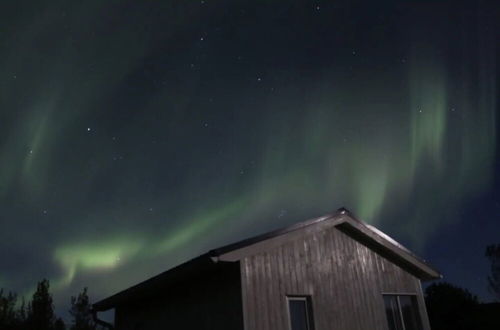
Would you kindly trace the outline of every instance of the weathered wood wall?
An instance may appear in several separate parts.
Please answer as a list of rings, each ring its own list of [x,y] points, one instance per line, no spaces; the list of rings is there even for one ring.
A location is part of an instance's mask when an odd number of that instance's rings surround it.
[[[158,294],[150,299],[143,299],[135,303],[117,307],[115,313],[115,326],[117,330],[183,329],[192,330],[210,329],[233,330],[243,329],[243,321],[241,299],[240,269],[238,263],[220,263],[215,265],[216,271],[206,274],[200,274],[179,283],[169,290]]]
[[[416,294],[418,301],[424,330],[430,329],[425,309],[420,283],[418,279],[398,266],[333,226],[325,230],[314,232],[305,232],[303,237],[241,260],[242,293],[245,330],[289,330],[286,295],[310,295],[312,300],[315,330],[388,330],[382,293],[397,293]]]

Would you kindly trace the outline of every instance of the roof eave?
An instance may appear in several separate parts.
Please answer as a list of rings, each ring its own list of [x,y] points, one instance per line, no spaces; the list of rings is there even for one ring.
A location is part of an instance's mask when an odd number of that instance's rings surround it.
[[[139,295],[143,296],[154,295],[158,289],[168,286],[169,284],[190,274],[196,274],[203,270],[208,268],[216,262],[214,260],[210,255],[206,253],[168,270],[146,280],[135,285],[97,302],[92,305],[93,309],[100,312],[105,311],[120,305],[129,301],[131,297]],[[196,272],[192,271],[196,268]]]
[[[241,251],[261,242],[303,229],[319,223],[325,223],[328,219],[332,227],[336,227],[365,244],[373,246],[382,251],[410,270],[422,281],[428,281],[442,278],[441,274],[427,263],[419,258],[394,240],[373,227],[373,228],[357,218],[345,208],[341,208],[335,213],[312,219],[278,230],[267,233],[216,249],[173,268],[149,279],[93,304],[93,308],[97,311],[104,311],[115,307],[128,301],[131,297],[139,294],[144,295],[144,291],[151,291],[155,288],[165,286],[177,277],[187,273],[194,267],[207,266],[222,261],[236,261],[245,256],[245,253],[235,253],[235,251]],[[225,259],[230,253],[233,257]]]
[[[368,245],[375,246],[380,250],[394,258],[411,270],[421,281],[427,281],[439,279],[443,277],[435,268],[429,265],[429,263],[421,259],[403,246],[392,239],[388,240],[386,237],[382,237],[378,232],[370,228],[363,222],[351,216],[350,217],[337,225],[338,228],[349,234],[354,238],[362,234],[362,241]]]

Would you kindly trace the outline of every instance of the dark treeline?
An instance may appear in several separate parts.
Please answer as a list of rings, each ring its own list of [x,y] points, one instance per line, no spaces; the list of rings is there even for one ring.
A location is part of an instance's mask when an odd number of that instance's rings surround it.
[[[10,292],[5,292],[4,289],[0,289],[0,329],[5,330],[62,330],[66,329],[75,330],[97,330],[98,328],[92,318],[91,311],[91,307],[86,288],[75,297],[71,297],[71,306],[69,311],[71,316],[70,324],[67,326],[63,320],[55,315],[52,297],[49,291],[50,286],[49,281],[44,279],[37,284],[37,288],[32,297],[31,301],[19,300],[17,294]]]
[[[49,291],[49,280],[42,280],[37,284],[37,288],[30,301],[19,300],[17,294],[0,289],[0,330],[97,330],[102,328],[95,323],[92,317],[91,306],[86,288],[76,296],[71,297],[69,313],[71,317],[70,324],[66,325],[63,320],[55,315],[52,297]],[[432,330],[485,330],[500,329],[500,302],[494,303],[480,303],[477,297],[467,290],[445,282],[439,282],[429,286],[425,291],[425,299]],[[487,246],[485,255],[490,262],[490,274],[488,278],[489,287],[499,302],[500,300],[500,244]]]
[[[440,282],[430,285],[425,291],[425,297],[428,314],[432,330],[487,330],[500,329],[500,303],[480,303],[477,297],[465,289],[458,287],[446,282]]]
[[[426,304],[432,330],[487,330],[500,329],[500,302],[493,303],[480,303],[477,297],[467,290],[445,282],[438,282],[426,288],[425,295]],[[490,262],[490,274],[488,277],[488,283],[491,293],[500,301],[500,244],[487,246],[485,255]]]

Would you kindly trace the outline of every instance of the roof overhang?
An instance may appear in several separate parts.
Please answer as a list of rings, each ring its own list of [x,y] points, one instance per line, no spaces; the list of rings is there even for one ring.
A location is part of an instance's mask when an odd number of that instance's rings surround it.
[[[374,227],[359,220],[348,211],[344,209],[340,209],[337,213],[308,220],[289,227],[252,238],[233,244],[211,251],[212,258],[222,261],[238,261],[245,257],[259,253],[280,245],[295,238],[311,232],[320,231],[330,227],[335,227],[357,241],[375,251],[414,275],[423,281],[432,280],[442,278],[442,275],[425,261],[418,257],[409,250],[386,234]]]
[[[117,293],[98,302],[93,304],[93,309],[96,311],[105,311],[130,302],[133,299],[143,298],[147,299],[156,295],[161,291],[167,289],[179,281],[198,275],[211,270],[214,265],[213,261],[207,253],[191,260],[140,283]]]
[[[179,281],[214,269],[222,264],[234,263],[246,257],[260,253],[306,234],[334,227],[383,256],[423,281],[439,279],[443,276],[425,261],[421,259],[396,241],[378,229],[359,220],[345,209],[339,209],[336,213],[312,219],[278,230],[254,237],[216,249],[173,268],[147,280],[93,304],[93,310],[98,311],[104,311],[129,302],[133,299],[150,297]]]

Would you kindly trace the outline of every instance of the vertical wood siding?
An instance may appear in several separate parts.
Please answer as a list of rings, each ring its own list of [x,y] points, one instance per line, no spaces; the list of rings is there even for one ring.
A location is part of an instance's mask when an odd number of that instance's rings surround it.
[[[388,330],[382,293],[409,293],[417,295],[421,316],[425,330],[430,329],[425,309],[420,283],[418,279],[398,266],[336,228],[331,228],[326,230],[310,233],[303,237],[267,251],[242,259],[240,263],[245,330],[289,330],[286,295],[310,295],[312,300],[315,330]]]

